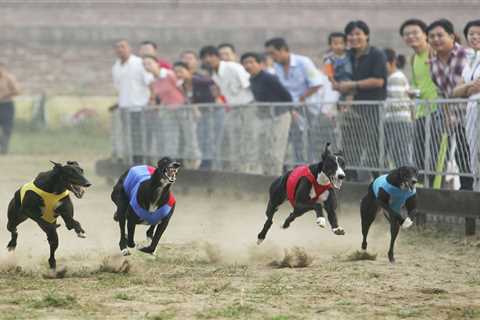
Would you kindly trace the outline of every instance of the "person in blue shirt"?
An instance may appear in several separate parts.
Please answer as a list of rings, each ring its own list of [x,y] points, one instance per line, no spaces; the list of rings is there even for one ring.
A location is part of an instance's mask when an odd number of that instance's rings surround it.
[[[405,229],[410,227],[413,223],[410,217],[416,213],[416,187],[418,172],[417,168],[405,166],[393,170],[389,173],[378,177],[369,186],[367,195],[365,195],[361,202],[361,216],[363,241],[361,246],[363,250],[367,250],[367,237],[369,229],[376,217],[378,211],[383,210],[386,218],[390,221],[391,235],[390,248],[388,254],[389,259],[391,263],[395,262],[393,249],[395,240],[399,232],[400,226]],[[402,215],[401,210],[405,206],[407,210],[407,216]]]
[[[265,47],[267,54],[271,56],[274,61],[274,67],[275,73],[284,87],[288,90],[294,102],[308,103],[308,99],[317,94],[321,87],[323,82],[321,74],[311,59],[305,56],[295,54],[290,52],[287,42],[282,38],[273,38],[265,42]],[[303,109],[298,108],[292,111],[293,121],[290,131],[290,142],[294,148],[294,163],[305,163],[305,152],[303,142],[303,132],[305,128],[306,121],[305,116],[307,112]]]

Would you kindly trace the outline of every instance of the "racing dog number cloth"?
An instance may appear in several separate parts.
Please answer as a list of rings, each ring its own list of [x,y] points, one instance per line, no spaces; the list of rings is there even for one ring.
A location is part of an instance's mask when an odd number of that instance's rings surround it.
[[[176,201],[172,192],[170,192],[168,202],[155,211],[151,212],[141,207],[138,202],[137,195],[140,184],[146,180],[150,179],[155,169],[153,166],[141,165],[139,166],[135,166],[130,169],[124,181],[124,188],[130,200],[130,206],[138,217],[151,225],[158,224],[163,219],[169,216],[171,210]]]
[[[299,166],[294,169],[290,174],[287,181],[287,197],[292,206],[295,206],[295,193],[298,182],[303,177],[307,178],[314,188],[315,192],[315,197],[310,200],[315,203],[323,193],[327,190],[333,188],[331,183],[324,185],[320,185],[317,181],[316,176],[315,178],[308,166],[304,165],[305,166]]]
[[[39,188],[35,185],[33,181],[22,186],[20,191],[20,195],[21,203],[23,203],[23,200],[27,191],[31,191],[38,195],[42,199],[44,206],[42,209],[42,214],[41,218],[45,221],[49,223],[56,223],[57,217],[58,216],[55,211],[59,202],[63,199],[69,195],[69,191],[67,190],[59,194],[50,193],[43,190]]]
[[[380,188],[381,188],[390,195],[390,201],[389,205],[394,211],[400,215],[400,211],[403,206],[408,199],[412,196],[416,194],[416,188],[412,191],[408,190],[403,190],[391,184],[387,180],[387,174],[386,174],[379,177],[374,181],[373,186],[373,190],[375,195],[378,199],[378,195]]]

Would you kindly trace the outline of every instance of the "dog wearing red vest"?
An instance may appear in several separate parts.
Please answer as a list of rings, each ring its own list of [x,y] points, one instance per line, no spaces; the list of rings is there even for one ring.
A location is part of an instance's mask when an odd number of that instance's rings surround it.
[[[273,217],[279,206],[288,199],[293,209],[293,210],[283,223],[282,228],[286,229],[298,217],[311,210],[315,211],[316,217],[316,224],[324,229],[326,222],[323,212],[323,207],[327,211],[329,223],[335,235],[345,235],[344,229],[338,225],[336,211],[337,204],[335,190],[340,188],[345,177],[345,162],[341,152],[333,154],[330,150],[330,143],[327,143],[320,162],[312,165],[302,165],[298,166],[277,179],[271,184],[269,192],[270,196],[266,211],[266,215],[267,219],[261,231],[257,237],[257,244],[262,243],[273,222]]]

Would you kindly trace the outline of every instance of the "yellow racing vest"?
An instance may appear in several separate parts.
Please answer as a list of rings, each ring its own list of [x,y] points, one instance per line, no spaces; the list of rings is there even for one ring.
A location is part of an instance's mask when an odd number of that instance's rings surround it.
[[[43,200],[44,206],[42,209],[42,214],[41,218],[49,223],[56,223],[57,215],[55,212],[58,202],[69,195],[69,191],[67,190],[60,194],[49,193],[42,190],[36,186],[32,181],[22,186],[20,190],[20,198],[22,203],[26,192],[31,191],[38,195]]]

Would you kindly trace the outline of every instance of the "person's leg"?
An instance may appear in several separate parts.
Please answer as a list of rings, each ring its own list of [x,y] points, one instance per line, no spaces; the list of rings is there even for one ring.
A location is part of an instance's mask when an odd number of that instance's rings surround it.
[[[272,158],[271,160],[272,164],[269,173],[272,175],[282,175],[283,167],[287,150],[288,140],[288,135],[291,122],[291,114],[287,112],[281,115],[275,117],[272,122],[271,128],[271,132],[269,132],[271,144],[271,154]]]
[[[183,149],[181,154],[183,158],[186,162],[188,169],[196,169],[200,166],[201,156],[200,149],[198,145],[197,134],[197,128],[192,109],[182,109],[177,118],[179,128],[181,132]]]

